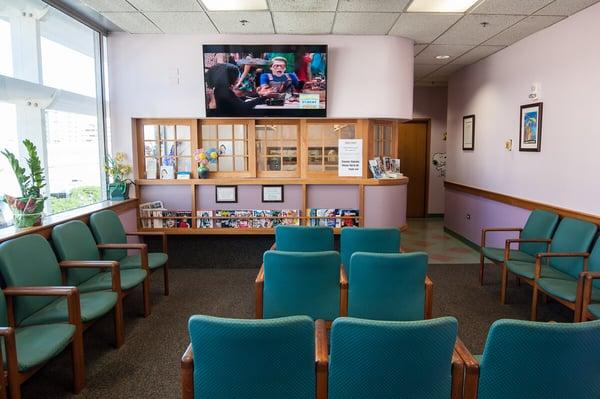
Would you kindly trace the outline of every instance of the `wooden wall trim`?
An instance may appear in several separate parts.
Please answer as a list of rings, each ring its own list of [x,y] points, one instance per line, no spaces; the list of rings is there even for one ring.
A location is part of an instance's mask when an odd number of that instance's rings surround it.
[[[557,213],[562,217],[570,217],[588,221],[600,225],[600,216],[585,213],[574,210],[559,207],[543,203],[520,198],[504,194],[494,192],[474,187],[447,181],[443,184],[445,188],[450,190],[457,191],[481,197],[525,209],[541,209]]]
[[[138,199],[134,198],[123,201],[105,201],[69,211],[50,216],[43,218],[43,226],[36,226],[28,228],[18,229],[12,226],[0,229],[0,243],[7,240],[30,234],[40,234],[46,238],[50,237],[53,226],[73,220],[81,220],[85,223],[88,223],[89,217],[92,213],[107,209],[111,209],[118,213],[121,213],[131,209],[137,209],[138,205]]]

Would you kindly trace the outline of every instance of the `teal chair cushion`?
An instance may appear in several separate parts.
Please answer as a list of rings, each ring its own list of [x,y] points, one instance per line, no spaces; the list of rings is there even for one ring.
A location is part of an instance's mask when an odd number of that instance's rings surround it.
[[[97,242],[98,243],[102,243],[123,244],[127,243],[126,233],[118,216],[113,210],[104,210],[99,212],[95,213],[90,216],[90,227]],[[103,259],[108,260],[119,260],[127,256],[127,250],[123,249],[113,249],[109,250],[103,250]]]
[[[504,249],[488,247],[482,247],[481,250],[485,258],[492,260],[493,262],[500,263],[504,261]],[[510,251],[510,259],[512,260],[530,262],[535,262],[535,257],[529,254],[522,251],[514,249]]]
[[[424,316],[425,290],[424,285],[428,263],[428,255],[422,252],[395,254],[381,254],[361,252],[357,252],[352,255],[350,262],[350,273],[348,293],[348,316],[353,317],[380,320],[422,320]]]
[[[600,321],[581,323],[543,323],[513,320],[498,320],[491,326],[480,365],[478,399],[522,399],[572,398],[585,399],[600,398],[600,338]]]
[[[449,399],[451,391],[451,362],[457,334],[457,320],[451,317],[420,321],[378,321],[349,318],[339,318],[332,322],[328,386],[329,399],[354,399],[375,398],[379,399],[410,398]]]
[[[357,252],[388,253],[400,253],[400,230],[396,228],[352,228],[348,227],[342,229],[340,237],[341,259],[345,269],[349,277],[349,267],[351,255]]]
[[[529,279],[534,279],[535,273],[535,262],[527,262],[513,261],[511,260],[506,262],[506,266],[510,271],[519,276]],[[568,274],[562,272],[546,265],[542,264],[541,277],[572,280],[572,277]]]
[[[560,223],[554,235],[551,245],[551,252],[589,252],[591,243],[597,233],[597,226],[593,223],[571,218],[564,218]],[[549,264],[553,268],[567,274],[576,279],[583,270],[583,259],[580,257],[567,257],[565,258],[550,258]]]
[[[86,323],[96,319],[104,315],[114,308],[118,297],[117,293],[112,291],[100,291],[81,294],[80,299],[81,316],[82,322]],[[31,325],[55,323],[60,322],[64,322],[68,320],[68,304],[66,298],[60,298],[55,300],[40,310],[20,322],[21,326],[27,326]]]
[[[247,320],[225,319],[207,316],[192,316],[188,323],[194,358],[194,393],[196,398],[228,399],[233,398],[272,398],[301,399],[314,398],[316,393],[315,360],[315,342],[314,323],[309,317],[299,316],[265,320]]]
[[[94,261],[100,260],[100,254],[98,250],[93,236],[87,225],[81,221],[77,220],[55,226],[52,231],[52,241],[58,257],[60,261],[67,260]],[[67,283],[70,285],[77,285],[91,278],[101,272],[101,269],[69,269],[67,273]]]
[[[595,303],[597,304],[591,304],[588,306],[588,310],[595,318],[600,319],[600,303]]]
[[[594,246],[592,250],[588,259],[588,271],[595,272],[600,272],[600,238],[597,238]],[[594,279],[593,282],[593,286],[600,289],[600,279]]]
[[[37,234],[29,234],[5,242],[0,245],[0,270],[7,286],[62,286],[61,274],[55,254],[45,238]],[[45,297],[19,296],[14,299],[15,322],[19,325],[21,321],[55,301],[57,297]]]
[[[84,293],[102,290],[112,290],[112,273],[109,271],[97,274],[86,281],[78,285],[80,292]],[[146,277],[147,274],[145,270],[139,269],[129,269],[120,271],[120,276],[121,288],[124,290],[128,290],[142,283]]]
[[[163,266],[167,263],[168,259],[168,255],[164,253],[148,253],[148,265],[150,269],[155,269]],[[123,270],[128,269],[141,268],[141,255],[136,255],[127,256],[119,260],[120,264],[120,268]]]
[[[275,238],[276,248],[278,251],[301,252],[333,251],[334,247],[334,242],[333,229],[329,227],[319,226],[320,227],[300,226],[286,226],[280,225],[275,227]]]
[[[520,236],[523,239],[550,239],[555,230],[559,220],[559,216],[552,212],[536,209],[531,212]],[[519,246],[519,250],[532,256],[546,251],[546,243],[521,243]]]
[[[75,332],[75,326],[71,324],[62,323],[60,324],[53,324],[39,325],[27,327],[17,328],[15,334],[17,360],[19,372],[24,372],[52,358],[61,352],[69,343]],[[6,353],[4,340],[2,340],[2,356],[6,363]]]
[[[545,278],[537,279],[537,283],[540,288],[546,292],[561,299],[574,303],[576,301],[577,287],[577,280],[571,279],[567,280],[563,279]],[[593,290],[592,295],[592,301],[600,301],[600,290]]]
[[[339,316],[340,298],[340,256],[336,251],[313,252],[286,252],[277,250],[264,252],[263,318],[271,318],[295,315],[306,315],[316,319],[332,320]]]

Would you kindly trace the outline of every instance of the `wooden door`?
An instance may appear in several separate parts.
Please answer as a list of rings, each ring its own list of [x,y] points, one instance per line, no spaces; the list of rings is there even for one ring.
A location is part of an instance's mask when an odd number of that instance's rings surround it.
[[[398,125],[398,155],[401,165],[401,172],[410,179],[408,184],[407,203],[407,217],[426,217],[427,209],[428,159],[428,122],[407,122]]]

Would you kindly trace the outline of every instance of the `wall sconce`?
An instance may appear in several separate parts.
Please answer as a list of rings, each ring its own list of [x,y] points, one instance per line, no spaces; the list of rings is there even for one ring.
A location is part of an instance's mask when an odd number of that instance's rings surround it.
[[[508,151],[512,151],[512,148],[513,144],[512,139],[508,139],[505,143],[505,149]]]

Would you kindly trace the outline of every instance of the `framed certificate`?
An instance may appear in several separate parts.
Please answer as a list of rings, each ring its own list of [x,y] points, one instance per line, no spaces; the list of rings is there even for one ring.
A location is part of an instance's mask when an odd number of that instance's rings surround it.
[[[262,185],[262,202],[284,202],[284,185]]]
[[[216,203],[237,203],[237,186],[215,186]]]
[[[462,150],[474,150],[474,144],[475,122],[475,115],[469,115],[463,117],[463,141]]]

